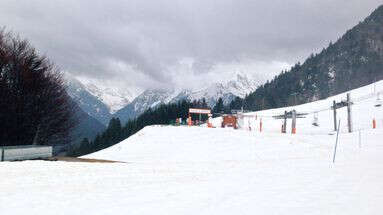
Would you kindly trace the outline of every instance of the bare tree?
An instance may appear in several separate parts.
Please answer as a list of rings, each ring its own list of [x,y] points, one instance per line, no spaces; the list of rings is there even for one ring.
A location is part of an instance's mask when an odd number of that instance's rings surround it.
[[[72,104],[66,91],[62,76],[58,68],[45,57],[40,55],[30,44],[27,40],[20,39],[20,37],[4,30],[0,28],[0,132],[0,145],[16,145],[39,144],[61,144],[69,142],[69,134],[74,125],[72,114]]]

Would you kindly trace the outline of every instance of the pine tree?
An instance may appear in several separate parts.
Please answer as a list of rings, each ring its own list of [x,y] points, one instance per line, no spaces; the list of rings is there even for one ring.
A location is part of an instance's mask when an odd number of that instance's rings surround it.
[[[222,98],[220,97],[217,102],[213,109],[214,113],[222,113],[224,110],[224,104]]]

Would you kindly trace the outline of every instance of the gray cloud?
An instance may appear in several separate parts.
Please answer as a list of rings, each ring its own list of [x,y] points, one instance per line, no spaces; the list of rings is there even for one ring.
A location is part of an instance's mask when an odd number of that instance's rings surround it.
[[[125,1],[121,0],[102,1],[98,0],[17,0],[0,0],[0,24],[28,39],[43,53],[47,55],[63,69],[77,76],[109,80],[141,88],[167,85],[177,83],[181,85],[194,85],[187,80],[181,81],[183,76],[193,79],[195,83],[210,81],[214,74],[220,74],[220,70],[216,69],[228,64],[234,73],[233,65],[239,65],[240,70],[250,73],[257,77],[269,78],[280,71],[282,65],[289,65],[302,60],[312,52],[316,52],[342,35],[345,31],[361,21],[383,2],[379,0],[320,0],[276,0],[272,1],[260,0],[158,0],[154,1],[134,0]],[[221,70],[227,75],[222,77],[230,76],[231,71]]]

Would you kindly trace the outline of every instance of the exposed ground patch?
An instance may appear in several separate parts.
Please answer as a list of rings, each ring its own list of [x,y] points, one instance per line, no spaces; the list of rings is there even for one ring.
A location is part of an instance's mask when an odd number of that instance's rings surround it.
[[[70,157],[56,156],[58,157],[54,157],[46,159],[46,160],[51,161],[58,161],[75,162],[79,162],[96,163],[127,163],[125,162],[109,160],[98,159],[82,158]]]

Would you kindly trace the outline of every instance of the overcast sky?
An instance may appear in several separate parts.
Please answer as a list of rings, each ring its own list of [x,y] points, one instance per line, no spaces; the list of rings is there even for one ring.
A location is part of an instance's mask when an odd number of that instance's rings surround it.
[[[45,54],[65,71],[83,79],[97,80],[106,85],[127,86],[143,89],[170,85],[189,88],[197,88],[211,82],[232,78],[238,71],[263,80],[269,78],[299,61],[303,62],[310,53],[319,51],[331,41],[335,41],[344,33],[366,17],[383,2],[382,0],[215,0],[82,0],[0,0],[0,24],[28,39],[41,53]]]

